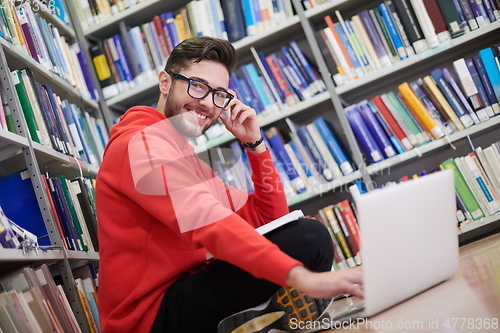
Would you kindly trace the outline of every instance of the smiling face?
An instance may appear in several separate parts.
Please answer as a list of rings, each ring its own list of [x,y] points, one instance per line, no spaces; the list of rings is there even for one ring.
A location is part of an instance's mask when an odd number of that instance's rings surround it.
[[[202,99],[196,99],[189,96],[187,92],[189,83],[185,81],[173,79],[170,75],[166,74],[169,79],[169,87],[164,110],[165,116],[169,118],[180,134],[188,138],[197,137],[204,133],[217,119],[220,113],[220,109],[215,106],[212,101],[212,92]],[[197,63],[193,63],[188,67],[182,69],[179,73],[189,78],[198,80],[207,84],[214,89],[227,89],[229,82],[229,74],[226,68],[219,63],[207,60],[203,60]]]

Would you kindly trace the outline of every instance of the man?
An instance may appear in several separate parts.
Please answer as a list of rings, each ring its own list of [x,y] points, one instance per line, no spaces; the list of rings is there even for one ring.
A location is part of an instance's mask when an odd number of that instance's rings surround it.
[[[315,298],[330,298],[344,293],[362,295],[360,271],[355,269],[330,272],[333,255],[331,239],[326,229],[318,221],[301,219],[264,236],[259,235],[254,229],[287,213],[289,208],[269,153],[263,143],[255,110],[245,105],[228,88],[230,73],[236,66],[236,52],[228,41],[206,37],[196,37],[182,42],[172,51],[165,68],[159,75],[160,97],[156,108],[141,106],[130,108],[112,129],[97,180],[97,211],[99,220],[100,266],[99,300],[102,331],[106,333],[149,332],[216,332],[218,324],[225,317],[267,301],[282,286],[293,287]],[[186,139],[200,135],[218,119],[219,117],[227,129],[247,147],[255,190],[252,194],[226,186],[217,178],[211,168],[197,157]],[[209,252],[217,259],[207,263]],[[329,272],[316,273],[310,270]]]

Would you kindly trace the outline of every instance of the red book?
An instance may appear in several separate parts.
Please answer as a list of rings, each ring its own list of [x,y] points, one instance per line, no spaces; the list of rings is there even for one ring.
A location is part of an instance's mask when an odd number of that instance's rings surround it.
[[[372,99],[372,101],[379,110],[381,114],[385,120],[388,126],[390,127],[397,138],[402,144],[405,150],[409,150],[413,148],[411,144],[403,131],[395,119],[382,100],[380,96],[377,96]]]
[[[337,206],[341,213],[347,227],[354,241],[359,249],[361,249],[361,243],[359,227],[357,221],[356,217],[348,200],[345,200],[337,204]]]
[[[154,16],[152,20],[153,23],[158,36],[159,36],[159,40],[161,49],[161,52],[166,56],[170,55],[171,51],[168,46],[168,43],[165,34],[160,16]]]

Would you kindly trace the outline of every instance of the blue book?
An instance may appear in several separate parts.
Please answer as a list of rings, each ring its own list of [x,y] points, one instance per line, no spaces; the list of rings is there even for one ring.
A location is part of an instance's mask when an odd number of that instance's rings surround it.
[[[295,143],[296,142],[290,141],[289,144],[297,158],[298,161],[307,177],[308,178],[314,177],[314,175],[310,169],[309,168],[304,158],[297,147]]]
[[[327,162],[323,158],[306,128],[306,126],[299,126],[296,131],[298,137],[305,149],[309,154],[310,159],[313,161],[316,168],[317,169],[312,171],[322,175],[325,179],[325,180],[329,181],[333,180],[333,173],[328,166]]]
[[[301,102],[302,101],[310,97],[306,87],[302,86],[302,82],[293,68],[289,62],[287,57],[285,55],[281,55],[277,60],[279,66],[282,70],[286,79]]]
[[[377,120],[389,139],[396,150],[398,154],[404,153],[405,151],[400,142],[397,138],[394,133],[390,128],[381,114],[378,109],[372,102],[368,102],[368,105]]]
[[[243,12],[246,26],[247,35],[251,36],[257,33],[257,28],[256,21],[254,15],[254,11],[252,7],[252,0],[241,0],[243,8]]]
[[[55,15],[65,23],[70,25],[70,21],[67,12],[64,2],[65,1],[59,0],[54,0],[53,3],[53,11]]]
[[[369,131],[360,115],[356,105],[352,105],[344,109],[345,114],[352,129],[359,143],[370,163],[375,163],[380,161],[384,159],[384,156],[378,146],[373,137]]]
[[[170,37],[172,42],[173,47],[177,46],[180,42],[180,37],[179,39],[175,21],[175,17],[173,12],[167,12],[163,14],[162,13],[162,18],[165,23]]]
[[[494,13],[497,9],[495,6],[495,5],[492,0],[483,0],[483,4],[485,9],[485,11],[491,23],[497,21],[497,18]]]
[[[86,155],[90,164],[95,165],[99,165],[97,160],[96,155],[89,141],[90,139],[85,132],[84,125],[82,121],[82,117],[80,109],[74,104],[68,104],[71,110],[74,118],[76,127]]]
[[[492,106],[482,82],[475,65],[473,59],[466,59],[465,61],[469,72],[476,88],[478,92],[479,98],[486,111],[486,114],[490,117],[494,116],[494,112]]]
[[[482,62],[487,75],[492,87],[497,100],[500,101],[500,72],[495,60],[495,57],[492,48],[486,48],[479,51],[479,56]]]
[[[226,24],[226,28],[228,36],[228,41],[233,42],[246,37],[247,33],[246,32],[244,16],[242,6],[240,0],[222,0],[220,1],[224,16]]]
[[[267,112],[272,113],[278,111],[274,102],[269,99],[260,80],[260,76],[254,63],[250,63],[240,67],[242,71],[245,76],[257,93],[258,97],[262,103],[264,107]]]
[[[295,41],[291,41],[290,43],[291,49],[296,54],[298,58],[308,75],[313,81],[314,86],[315,84],[319,92],[326,90],[324,84],[321,80],[317,75],[317,73],[315,72],[310,64],[298,46],[298,45]]]
[[[500,113],[500,105],[497,103],[499,102],[492,87],[481,59],[477,56],[475,56],[472,58],[475,66],[484,88],[489,101],[493,108],[495,114]]]
[[[236,84],[240,86],[244,96],[246,100],[250,100],[248,105],[251,106],[255,109],[257,113],[261,113],[265,110],[264,106],[258,96],[256,91],[251,83],[245,74],[242,69],[243,76],[237,78]]]
[[[467,20],[465,17],[465,15],[460,5],[459,0],[453,0],[453,2],[461,23],[461,26],[465,31],[466,32],[470,31],[467,21]]]
[[[442,129],[445,135],[451,134],[452,129],[447,126],[447,120],[442,117],[441,113],[437,110],[435,106],[419,85],[416,81],[409,82],[409,85],[412,90],[425,107],[428,112],[431,116],[437,123]]]
[[[259,52],[260,61],[261,61],[263,67],[271,81],[271,82],[276,89],[275,89],[280,99],[282,104],[286,104],[286,100],[282,90],[279,87],[276,77],[274,76],[272,71],[266,59],[266,56],[264,52]]]
[[[6,216],[20,226],[38,237],[38,241],[39,245],[51,245],[47,230],[41,212],[28,170],[23,170],[0,178],[0,202]]]
[[[70,142],[68,135],[71,133],[66,133],[63,123],[65,120],[60,118],[59,112],[57,112],[58,108],[57,102],[54,97],[54,93],[49,85],[42,85],[42,91],[40,92],[46,91],[46,96],[50,104],[54,114],[56,121],[56,123],[60,131],[60,136],[65,146],[64,149],[67,155],[71,155]]]
[[[310,84],[302,72],[297,64],[294,60],[288,48],[282,45],[281,50],[282,52],[284,57],[285,57],[297,76],[300,81],[300,84],[303,89],[307,94],[306,96],[312,96],[313,94],[311,91]]]
[[[474,124],[473,120],[463,107],[446,80],[445,79],[443,73],[441,69],[436,69],[430,73],[435,81],[438,87],[441,91],[450,105],[466,128]]]
[[[152,68],[147,56],[146,51],[144,47],[144,43],[141,36],[142,33],[139,26],[136,26],[129,30],[128,33],[134,49],[135,54],[137,59],[137,63],[139,67],[140,73],[144,73],[151,72]]]
[[[65,198],[63,190],[59,179],[54,177],[47,179],[50,185],[50,189],[56,210],[64,232],[67,236],[69,245],[72,250],[80,251],[83,249],[74,224],[71,215],[68,204]]]
[[[130,64],[130,61],[127,56],[125,50],[121,37],[118,33],[112,37],[117,51],[126,81],[130,82],[134,82],[134,79],[132,71]]]
[[[360,44],[362,43],[358,42],[358,47],[358,51],[361,52],[360,57],[363,64],[363,67],[367,67],[371,65],[369,60],[364,50],[364,46],[359,45]],[[355,39],[359,41],[359,38],[354,31],[354,30],[352,26],[351,20],[346,20],[344,21],[345,25],[347,34],[351,36],[352,39]]]
[[[474,111],[462,92],[458,86],[450,73],[447,68],[444,68],[442,72],[446,80],[460,103],[460,104],[471,117],[476,125],[480,122],[477,115]]]
[[[363,10],[358,14],[366,31],[371,42],[382,67],[385,67],[391,65],[391,62],[389,56],[386,51],[382,42],[381,37],[378,33],[373,22],[372,18],[367,10]]]
[[[350,162],[344,150],[339,143],[338,140],[330,129],[324,118],[321,117],[314,120],[313,122],[318,130],[340,168],[343,174],[346,175],[351,173],[354,171]]]
[[[286,169],[283,163],[280,162],[276,155],[276,154],[268,140],[263,130],[261,130],[262,137],[264,138],[264,142],[268,148],[272,159],[277,171],[280,177],[286,196],[289,197],[297,194],[293,186]]]
[[[407,58],[407,54],[394,22],[386,4],[383,2],[378,5],[381,15],[383,19],[386,24],[388,30],[395,47],[400,58],[403,59]]]
[[[335,28],[348,55],[348,56],[352,63],[358,76],[364,76],[364,71],[359,61],[353,48],[353,47],[349,41],[345,32],[340,23],[334,23],[334,28]]]
[[[387,158],[394,156],[397,154],[389,138],[384,130],[373,113],[369,105],[367,99],[357,104],[357,108],[362,119],[366,127],[371,134],[380,150],[384,155]]]
[[[305,185],[299,175],[286,151],[284,147],[284,142],[276,128],[273,127],[266,131],[266,134],[268,141],[279,160],[284,166],[286,170],[287,174],[289,178],[292,183],[293,187],[297,193],[301,193],[306,191]]]

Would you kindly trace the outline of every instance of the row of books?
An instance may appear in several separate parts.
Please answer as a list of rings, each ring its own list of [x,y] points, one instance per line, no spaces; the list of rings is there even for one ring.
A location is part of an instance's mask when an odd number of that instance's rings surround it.
[[[319,41],[325,45],[324,49],[329,56],[330,65],[335,83],[339,86],[357,79],[415,55],[440,46],[465,33],[487,25],[500,18],[498,3],[492,0],[479,1],[427,0],[387,0],[368,10],[364,10],[348,19],[344,19],[339,11],[334,11],[338,22],[335,23],[330,15],[325,16],[326,28],[318,31]],[[465,13],[469,13],[470,7],[474,8],[469,18]],[[463,19],[464,14],[468,19]]]
[[[250,36],[282,22],[294,15],[291,0],[279,0],[275,1],[267,0],[262,1],[240,0],[194,0],[175,12],[169,14],[168,20],[177,20],[179,14],[184,21],[180,26],[176,24],[177,32],[180,27],[189,31],[188,35],[191,34],[195,36],[209,35],[215,37],[228,39],[233,42],[246,36]],[[82,0],[76,4],[77,10],[81,19],[83,30],[87,29],[96,23],[101,22],[120,12],[120,6],[110,6],[111,1],[101,0],[90,0],[87,2]],[[122,4],[126,1],[113,1]],[[122,11],[127,8],[121,6]]]
[[[284,188],[285,194],[289,197],[308,191],[313,191],[322,184],[352,173],[355,170],[348,155],[330,125],[321,117],[309,124],[298,126],[287,119],[291,131],[285,140],[277,128],[272,127],[262,133],[264,141],[270,152]],[[250,177],[251,171],[247,156],[237,141],[230,144],[233,158],[229,161],[223,161],[214,165],[217,174],[229,185],[252,192],[253,188]]]
[[[91,54],[103,91],[103,95],[107,99],[133,88],[147,79],[154,79],[158,71],[163,68],[172,49],[183,40],[193,36],[211,36],[234,41],[227,27],[225,19],[229,15],[227,6],[217,0],[201,0],[191,2],[175,12],[167,12],[153,17],[151,21],[128,29],[123,21],[119,23],[120,33],[91,46]],[[256,2],[245,1],[253,6],[261,4],[271,5],[271,1]],[[272,23],[262,25],[261,31],[276,23],[274,19]],[[286,14],[283,20],[293,14]]]
[[[50,207],[48,209],[54,218],[55,223],[62,240],[62,245],[66,250],[85,251],[98,251],[97,224],[95,205],[94,183],[88,178],[80,177],[70,180],[63,176],[55,177],[48,177],[42,174],[43,188],[47,195]],[[31,179],[27,170],[22,170],[0,178],[0,203],[6,217],[22,228],[28,231],[37,237],[39,246],[52,246],[33,186]],[[7,230],[6,234],[2,234],[3,239],[0,243],[11,244],[8,237],[13,234]],[[6,247],[18,247],[14,245]]]
[[[50,270],[46,263],[36,267],[25,267],[0,277],[0,330],[4,332],[44,332],[67,333],[81,333],[82,331],[70,305],[70,302],[61,283],[57,283],[51,274]],[[75,289],[92,333],[100,333],[99,326],[97,284],[97,274],[93,265],[86,265],[73,271]]]
[[[48,72],[54,73],[65,80],[79,91],[84,98],[97,100],[98,96],[90,76],[90,68],[86,60],[79,43],[70,43],[65,36],[61,35],[57,27],[48,22],[34,11],[29,3],[24,3],[14,8],[13,2],[8,2],[0,10],[0,36],[17,48],[32,58],[37,62]]]
[[[256,110],[257,114],[263,117],[271,115],[286,109],[325,91],[326,87],[319,74],[294,40],[287,45],[283,45],[278,52],[267,55],[263,52],[257,53],[256,49],[252,49],[255,61],[239,66],[236,72],[232,72],[229,88],[235,91],[239,99]]]
[[[354,202],[348,200],[344,200],[336,204],[330,205],[321,209],[315,214],[309,217],[319,220],[325,225],[331,234],[334,246],[334,260],[332,269],[336,270],[348,267],[354,267],[362,264],[361,259],[361,245],[360,232],[355,210],[355,206]]]
[[[424,144],[485,121],[499,114],[500,88],[500,70],[498,65],[500,57],[500,44],[479,51],[477,56],[467,59],[462,58],[453,62],[454,71],[436,68],[428,75],[411,82],[404,82],[398,86],[398,92],[389,92],[347,107],[344,110],[355,136],[368,162],[375,163],[412,149]]]
[[[24,115],[30,136],[33,141],[52,148],[57,151],[84,161],[98,168],[108,137],[107,131],[102,119],[93,117],[86,111],[74,104],[62,99],[52,91],[51,85],[41,84],[35,81],[31,68],[28,67],[11,72],[11,78]],[[4,93],[1,99],[3,103],[0,107],[0,128],[17,134],[16,126]]]
[[[457,195],[457,218],[460,225],[479,220],[485,217],[497,214],[500,210],[500,142],[496,142],[490,146],[483,149],[480,146],[466,156],[448,159],[440,164],[440,168],[454,170],[455,176],[455,184]]]

